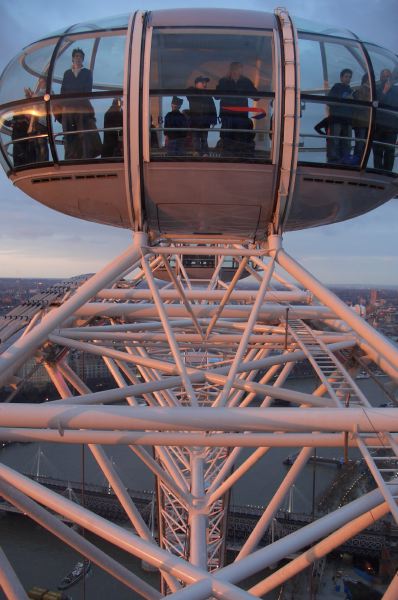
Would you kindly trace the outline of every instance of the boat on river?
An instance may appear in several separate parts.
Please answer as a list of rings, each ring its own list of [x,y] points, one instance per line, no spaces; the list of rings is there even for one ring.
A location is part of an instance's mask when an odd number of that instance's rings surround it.
[[[69,588],[81,579],[86,576],[91,568],[91,562],[85,558],[83,561],[78,561],[75,565],[71,572],[66,575],[61,581],[59,585],[57,586],[59,590],[63,590]]]

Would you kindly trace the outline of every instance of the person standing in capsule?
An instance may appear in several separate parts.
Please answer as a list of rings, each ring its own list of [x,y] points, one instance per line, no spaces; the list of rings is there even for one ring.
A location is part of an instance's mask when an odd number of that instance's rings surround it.
[[[188,88],[189,95],[187,97],[190,109],[190,126],[193,130],[192,133],[193,151],[195,156],[208,156],[209,152],[208,141],[208,136],[209,128],[217,124],[217,112],[213,98],[207,94],[207,84],[211,80],[207,77],[200,75],[194,81],[194,87]]]
[[[64,134],[65,159],[70,159],[93,158],[99,155],[101,151],[101,140],[97,131],[88,132],[87,130],[96,130],[96,121],[93,107],[91,103],[88,99],[80,98],[69,100],[63,104],[62,115],[62,125]],[[81,48],[74,48],[72,52],[72,67],[64,73],[61,89],[61,94],[78,93],[90,93],[92,90],[93,80],[91,70],[83,67],[83,63],[85,55]]]
[[[173,96],[171,103],[172,110],[166,114],[164,125],[165,143],[167,154],[170,156],[184,156],[185,152],[185,139],[187,135],[188,122],[184,114],[180,110],[183,103],[183,99],[176,96]]]
[[[244,155],[251,156],[254,154],[255,146],[252,120],[249,117],[249,98],[257,100],[258,91],[251,80],[243,75],[243,64],[236,61],[230,64],[228,74],[220,79],[215,89],[220,93],[215,99],[220,99],[220,107],[221,127],[220,138],[222,142],[223,154],[227,156]],[[237,96],[232,96],[233,92]]]

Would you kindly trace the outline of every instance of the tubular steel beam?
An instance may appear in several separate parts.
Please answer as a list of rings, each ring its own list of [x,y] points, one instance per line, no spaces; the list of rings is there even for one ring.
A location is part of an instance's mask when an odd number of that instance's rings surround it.
[[[364,433],[373,433],[377,431],[398,431],[398,408],[392,408],[325,408],[321,410],[310,408],[303,410],[288,407],[284,408],[190,408],[189,410],[178,408],[107,406],[53,406],[49,403],[45,405],[18,404],[14,405],[6,404],[0,405],[0,421],[4,427],[38,427],[64,430],[71,429],[136,430],[161,430],[230,431],[272,432],[270,431],[313,432],[360,431]]]

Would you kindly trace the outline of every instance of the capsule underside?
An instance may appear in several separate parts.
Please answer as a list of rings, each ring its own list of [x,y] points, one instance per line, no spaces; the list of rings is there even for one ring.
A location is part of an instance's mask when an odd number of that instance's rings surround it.
[[[72,216],[134,230],[148,229],[153,237],[215,236],[262,240],[272,226],[281,230],[301,229],[345,220],[373,209],[397,194],[398,75],[398,58],[383,48],[358,40],[352,33],[317,29],[280,11],[274,14],[251,11],[212,9],[186,9],[148,12],[75,26],[29,46],[7,66],[0,80],[0,131],[2,164],[15,185],[43,204]],[[76,85],[70,69],[72,51],[79,47],[84,53],[83,73],[88,83]],[[342,71],[351,71],[350,83],[342,83]]]

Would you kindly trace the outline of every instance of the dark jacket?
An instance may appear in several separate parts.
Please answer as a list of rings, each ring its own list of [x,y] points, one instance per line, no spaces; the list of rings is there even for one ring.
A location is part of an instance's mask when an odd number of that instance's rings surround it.
[[[208,93],[207,90],[202,90],[194,87],[190,87],[187,92],[195,92],[195,95],[187,95],[190,109],[190,121],[191,127],[200,127],[207,128],[217,123],[217,110],[213,98],[209,96],[203,95]]]
[[[384,84],[378,84],[376,87],[376,96],[381,106],[382,105],[386,105],[386,109],[378,108],[376,118],[376,129],[385,129],[397,133],[398,131],[398,115],[397,111],[398,107],[398,84],[392,86],[387,93],[383,93]],[[395,113],[391,111],[391,108],[395,109]]]
[[[61,94],[68,93],[77,93],[92,92],[92,83],[93,83],[91,70],[86,68],[82,68],[77,76],[74,75],[72,69],[65,71],[63,78],[61,89]]]
[[[177,129],[178,128],[188,128],[188,122],[185,116],[178,110],[173,110],[166,114],[164,124],[165,128],[164,133],[170,140],[175,139],[183,138],[187,136],[187,131],[175,131],[167,130],[167,128]]]
[[[216,89],[220,94],[221,101],[220,102],[220,116],[230,116],[235,113],[232,111],[228,111],[228,107],[248,107],[248,98],[250,97],[254,99],[258,91],[250,79],[246,77],[242,76],[236,81],[229,77],[224,77],[220,79],[216,87]],[[234,97],[230,96],[226,97],[221,97],[224,92],[229,93],[233,92],[247,97]]]
[[[342,121],[346,122],[351,120],[353,113],[353,107],[345,104],[329,104],[329,113],[332,120],[337,121]],[[339,99],[353,99],[353,92],[352,88],[348,85],[339,82],[339,83],[334,84],[328,94],[329,97]]]

